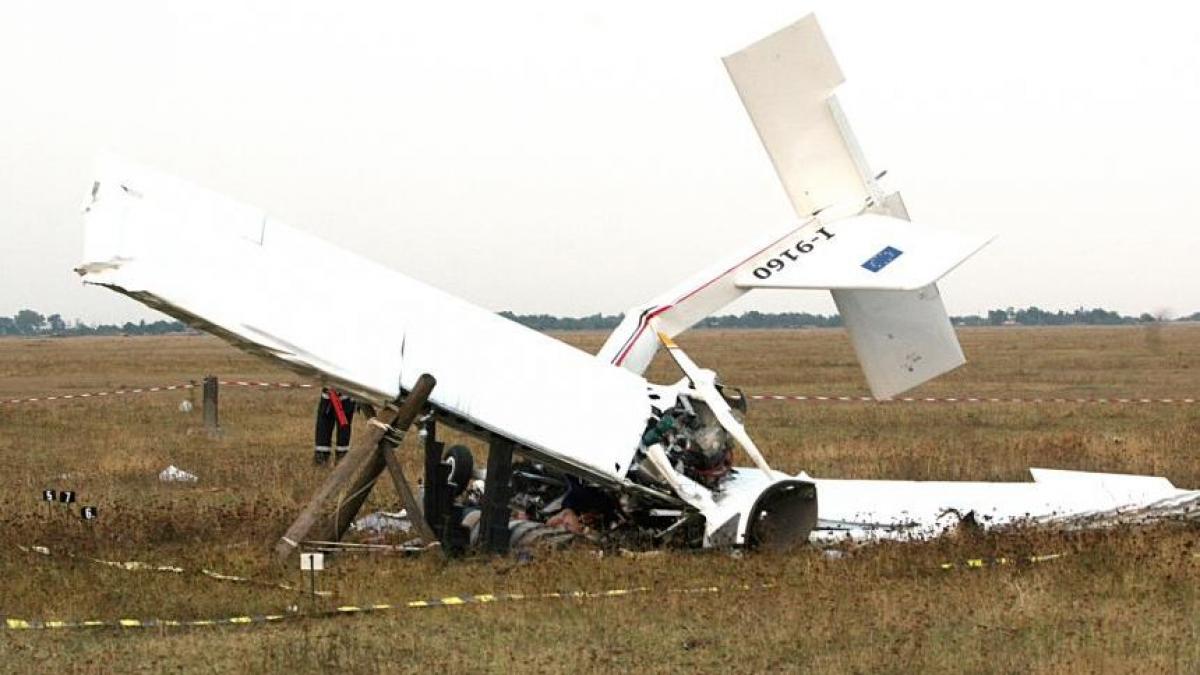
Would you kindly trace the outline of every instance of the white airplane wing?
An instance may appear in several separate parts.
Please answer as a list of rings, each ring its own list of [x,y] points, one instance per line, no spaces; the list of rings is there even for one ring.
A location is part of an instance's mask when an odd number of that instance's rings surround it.
[[[132,164],[109,159],[100,169],[85,216],[85,253],[79,271],[86,283],[108,287],[258,354],[374,402],[389,401],[412,388],[420,374],[432,373],[438,380],[430,401],[447,414],[515,440],[541,458],[611,483],[624,480],[651,411],[644,378],[597,362],[591,355],[274,220],[260,210]]]
[[[820,497],[820,516],[813,540],[835,542],[849,539],[864,541],[887,539],[913,540],[938,536],[955,527],[969,514],[983,528],[1025,525],[1048,525],[1066,527],[1104,527],[1122,523],[1153,522],[1160,519],[1182,518],[1200,502],[1200,491],[1181,490],[1162,477],[1084,472],[1031,468],[1031,482],[998,483],[994,482],[915,481],[815,479]]]

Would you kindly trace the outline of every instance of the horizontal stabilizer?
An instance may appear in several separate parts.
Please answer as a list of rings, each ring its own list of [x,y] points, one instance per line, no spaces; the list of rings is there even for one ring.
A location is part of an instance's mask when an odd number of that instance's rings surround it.
[[[878,214],[868,213],[838,220],[831,224],[806,228],[782,245],[767,251],[740,272],[736,280],[738,286],[744,288],[901,290],[917,290],[934,283],[987,243],[987,238],[959,233]]]

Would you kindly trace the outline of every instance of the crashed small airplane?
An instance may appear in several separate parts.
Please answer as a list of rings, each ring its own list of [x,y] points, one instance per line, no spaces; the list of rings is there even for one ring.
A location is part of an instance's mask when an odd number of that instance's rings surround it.
[[[132,164],[111,160],[102,163],[86,209],[83,281],[120,292],[233,344],[378,405],[406,395],[423,372],[436,376],[429,412],[439,421],[507,439],[542,475],[519,472],[522,481],[559,486],[526,515],[545,519],[570,484],[606,494],[618,515],[609,528],[633,532],[654,542],[693,546],[786,546],[810,540],[935,536],[968,512],[983,526],[1050,520],[1195,499],[1198,494],[1177,489],[1164,478],[1033,469],[1030,484],[840,480],[787,474],[772,468],[743,424],[746,398],[690,359],[671,339],[755,288],[830,290],[874,397],[887,400],[965,362],[936,283],[988,241],[910,221],[899,193],[886,193],[869,167],[834,93],[844,78],[814,17],[809,16],[723,60],[794,208],[800,224],[772,234],[630,311],[594,356],[278,222],[263,212]],[[686,376],[677,384],[652,384],[642,374],[663,346]],[[313,321],[311,307],[342,306],[341,323]],[[339,287],[328,285],[317,269],[337,269]],[[740,448],[753,467],[732,467],[734,448]],[[347,287],[375,290],[375,296],[338,290]]]

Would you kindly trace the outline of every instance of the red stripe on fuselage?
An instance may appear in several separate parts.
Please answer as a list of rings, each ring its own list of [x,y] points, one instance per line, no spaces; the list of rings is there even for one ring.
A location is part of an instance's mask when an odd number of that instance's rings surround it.
[[[671,304],[653,311],[642,319],[633,337],[613,362],[617,366],[621,365],[645,330],[651,320],[690,298],[741,267],[746,263],[758,256],[768,249],[791,236],[797,230],[793,230],[755,252],[717,276],[678,299]]]

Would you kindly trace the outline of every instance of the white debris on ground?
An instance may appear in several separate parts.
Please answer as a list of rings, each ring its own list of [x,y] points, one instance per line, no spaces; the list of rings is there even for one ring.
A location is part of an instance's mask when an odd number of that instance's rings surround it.
[[[163,482],[198,482],[198,477],[171,464],[159,474],[159,480]]]
[[[351,527],[355,531],[376,533],[395,532],[409,532],[413,526],[405,510],[395,512],[377,511],[356,520]]]
[[[181,401],[178,407],[179,412],[184,413],[190,413],[193,409],[193,405],[191,401],[186,399]]]

